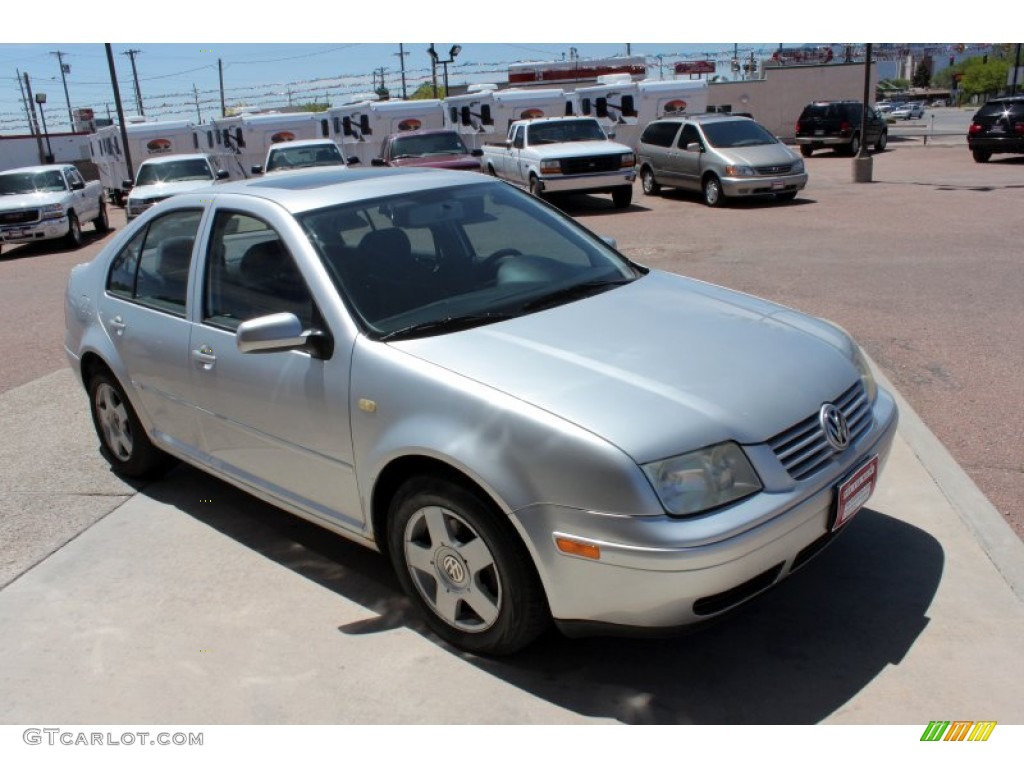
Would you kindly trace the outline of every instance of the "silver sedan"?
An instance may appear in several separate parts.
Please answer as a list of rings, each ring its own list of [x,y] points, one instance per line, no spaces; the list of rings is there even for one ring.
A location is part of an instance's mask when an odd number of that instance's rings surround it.
[[[566,634],[665,631],[717,616],[764,591],[800,567],[847,527],[875,488],[898,422],[893,398],[877,386],[857,345],[838,327],[775,304],[635,264],[557,210],[498,180],[459,172],[399,169],[322,169],[223,185],[169,199],[119,233],[94,261],[74,268],[66,293],[66,355],[86,390],[102,453],[116,471],[130,477],[153,476],[179,459],[390,557],[403,586],[440,637],[472,653],[514,653],[554,623]]]

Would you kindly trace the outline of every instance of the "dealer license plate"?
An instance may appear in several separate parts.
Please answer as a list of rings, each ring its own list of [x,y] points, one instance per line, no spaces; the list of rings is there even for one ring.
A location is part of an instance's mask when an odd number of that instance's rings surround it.
[[[844,525],[862,508],[874,491],[878,478],[878,456],[872,456],[844,481],[837,486],[836,491],[835,514],[831,530],[835,531]]]
[[[12,239],[21,238],[27,235],[28,230],[20,229],[4,229],[0,234],[5,239]]]
[[[824,130],[822,129],[818,129],[814,131],[814,135],[816,136],[820,136],[824,135]]]

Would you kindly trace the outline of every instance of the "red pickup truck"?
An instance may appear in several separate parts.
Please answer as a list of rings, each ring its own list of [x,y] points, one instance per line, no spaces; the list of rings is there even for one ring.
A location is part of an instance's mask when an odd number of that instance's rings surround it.
[[[372,159],[371,165],[396,167],[407,166],[432,167],[459,170],[480,170],[479,157],[483,154],[480,149],[468,150],[458,133],[451,130],[438,129],[412,131],[397,133],[388,136],[383,143],[380,156]]]

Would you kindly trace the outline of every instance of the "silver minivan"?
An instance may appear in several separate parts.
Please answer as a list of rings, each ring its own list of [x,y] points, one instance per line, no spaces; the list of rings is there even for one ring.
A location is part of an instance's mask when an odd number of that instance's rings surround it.
[[[707,206],[719,206],[728,198],[770,196],[780,200],[792,200],[806,185],[808,178],[802,159],[761,125],[749,117],[727,114],[704,114],[661,119],[651,122],[641,135],[637,153],[637,166],[644,194],[658,194],[662,187],[675,187],[700,191]]]

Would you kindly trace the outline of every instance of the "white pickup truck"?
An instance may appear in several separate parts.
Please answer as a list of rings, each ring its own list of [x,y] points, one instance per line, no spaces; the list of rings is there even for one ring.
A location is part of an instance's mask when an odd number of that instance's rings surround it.
[[[617,209],[630,206],[635,172],[635,156],[630,147],[610,141],[595,118],[561,118],[541,118],[515,121],[510,125],[507,141],[496,144],[488,144],[483,147],[482,168],[488,173],[525,187],[533,194],[541,196],[547,193],[571,192],[592,193],[610,192]]]
[[[46,240],[62,239],[68,247],[77,248],[83,243],[82,222],[92,222],[97,232],[106,232],[109,228],[103,187],[100,181],[85,181],[75,166],[70,164],[26,167],[0,172],[0,248],[7,243],[25,243]]]

